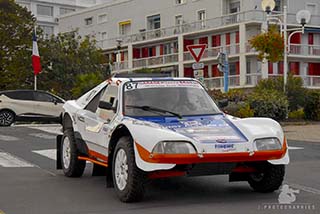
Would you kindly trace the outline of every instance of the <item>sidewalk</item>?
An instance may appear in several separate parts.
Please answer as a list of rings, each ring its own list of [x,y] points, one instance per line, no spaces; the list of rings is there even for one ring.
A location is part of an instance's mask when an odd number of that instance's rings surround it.
[[[283,128],[286,138],[289,140],[303,141],[316,142],[320,143],[320,123],[315,123],[317,124],[299,125],[284,125]]]

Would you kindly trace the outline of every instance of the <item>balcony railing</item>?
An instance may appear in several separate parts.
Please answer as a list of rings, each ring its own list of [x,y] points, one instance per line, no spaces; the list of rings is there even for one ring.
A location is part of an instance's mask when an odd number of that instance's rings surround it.
[[[206,78],[204,80],[204,83],[208,89],[220,89],[224,87],[224,77],[222,76],[218,77]],[[233,75],[229,76],[229,87],[236,87],[240,86],[240,75]]]
[[[149,66],[162,65],[172,63],[177,63],[178,61],[178,55],[176,52],[175,54],[171,54],[167,55],[157,56],[148,58],[136,59],[133,60],[133,68],[147,67]]]
[[[313,56],[320,56],[320,45],[314,45],[296,44],[291,44],[290,47],[290,54],[296,55]]]
[[[253,73],[251,74],[246,74],[246,85],[249,86],[256,86],[258,83],[262,78],[262,74],[260,73]]]
[[[119,63],[115,62],[116,63],[112,64],[111,69],[112,67],[112,71],[116,71],[121,70],[119,71],[123,70],[127,70],[128,68],[128,61],[123,61]]]
[[[231,45],[215,47],[206,48],[204,53],[202,57],[202,59],[211,58],[217,57],[219,52],[224,52],[228,54],[229,55],[234,55],[239,54],[239,44],[233,44]],[[184,59],[185,61],[192,60],[194,59],[189,51],[185,51],[187,52],[184,52]]]
[[[305,76],[298,76],[301,77],[303,81],[304,87],[311,88],[320,88],[320,76],[307,75]]]

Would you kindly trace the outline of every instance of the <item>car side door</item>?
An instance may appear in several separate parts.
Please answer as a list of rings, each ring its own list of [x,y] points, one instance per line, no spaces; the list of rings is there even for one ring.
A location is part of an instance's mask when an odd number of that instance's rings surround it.
[[[114,119],[116,114],[116,110],[118,105],[118,86],[114,85],[109,85],[106,89],[101,95],[99,103],[102,101],[108,103],[113,109],[105,109],[98,106],[95,113],[90,113],[86,114],[85,119],[85,135],[84,137],[88,144],[89,149],[101,154],[108,155],[108,146],[107,142],[109,132],[112,128],[112,122]]]
[[[43,115],[53,117],[58,117],[60,116],[62,111],[62,107],[63,103],[50,94],[40,91],[34,91],[33,94],[34,92],[35,108],[35,112],[41,115]]]

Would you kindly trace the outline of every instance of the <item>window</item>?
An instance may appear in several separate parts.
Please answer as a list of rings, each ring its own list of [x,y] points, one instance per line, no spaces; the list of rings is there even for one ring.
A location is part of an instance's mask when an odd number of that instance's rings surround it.
[[[107,87],[104,93],[103,92],[100,101],[102,101],[107,102],[112,104],[112,107],[116,108],[118,104],[118,87],[116,86],[111,85]],[[108,110],[97,108],[96,112],[99,116],[101,118],[105,120],[109,121],[113,118],[115,114],[114,110]]]
[[[182,25],[183,23],[183,16],[181,15],[176,15],[175,18],[175,25],[178,26]]]
[[[107,38],[107,32],[102,32],[101,35],[101,40],[106,40]]]
[[[186,2],[186,0],[175,0],[175,4],[178,5],[185,4]]]
[[[229,74],[232,75],[236,75],[236,63],[229,63]]]
[[[85,108],[87,110],[92,112],[96,112],[96,111],[98,107],[99,101],[101,96],[105,90],[106,89],[102,89],[88,104]],[[89,94],[88,99],[90,99],[90,95],[92,94]],[[94,93],[97,91],[92,91],[92,93]]]
[[[91,25],[93,22],[93,17],[89,17],[91,18],[86,18],[85,21],[85,25]]]
[[[129,20],[125,21],[119,22],[119,34],[122,35],[126,35],[131,34],[131,22],[132,21]]]
[[[147,25],[148,23],[147,29],[150,30],[159,29],[161,27],[160,20],[161,22],[160,15],[160,14],[156,15],[155,15],[147,17]]]
[[[238,1],[236,2],[230,2],[229,7],[229,13],[235,13],[240,12],[240,2]]]
[[[54,30],[53,26],[39,25],[39,26],[43,31],[44,39],[48,39],[54,34]]]
[[[275,6],[274,11],[282,11],[282,7],[281,0],[275,0]]]
[[[107,14],[101,14],[103,15],[99,15],[98,18],[98,23],[108,22],[107,21]]]
[[[199,12],[198,10],[198,15],[197,20],[200,21],[201,27],[205,27],[205,24],[206,14],[205,10],[200,10]]]
[[[55,100],[56,99],[52,96],[48,94],[41,92],[34,92],[35,101],[46,102],[54,102]]]
[[[53,16],[53,8],[52,6],[38,5],[37,6],[37,13],[38,15],[49,16]]]
[[[23,100],[34,100],[34,98],[33,91],[13,91],[9,92],[7,92],[3,93],[6,94],[4,95],[12,99]]]
[[[60,12],[59,10],[60,14],[61,15],[62,15],[70,13],[75,11],[75,9],[67,8],[60,8]]]

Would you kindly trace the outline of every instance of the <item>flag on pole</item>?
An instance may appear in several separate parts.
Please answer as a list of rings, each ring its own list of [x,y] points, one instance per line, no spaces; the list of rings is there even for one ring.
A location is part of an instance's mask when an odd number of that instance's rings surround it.
[[[34,73],[34,75],[38,75],[41,71],[42,70],[40,61],[40,57],[37,43],[36,30],[34,30],[33,35],[33,49],[32,58],[32,62]]]

